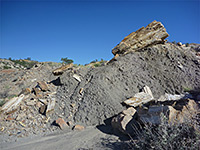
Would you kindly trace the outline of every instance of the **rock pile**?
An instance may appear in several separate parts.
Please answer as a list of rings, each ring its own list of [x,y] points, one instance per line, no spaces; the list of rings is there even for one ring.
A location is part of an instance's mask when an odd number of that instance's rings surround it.
[[[182,123],[188,119],[190,119],[200,114],[200,108],[199,106],[200,102],[199,102],[192,99],[197,99],[190,94],[188,94],[183,96],[179,95],[175,95],[165,94],[165,98],[162,102],[153,99],[149,99],[149,101],[146,101],[146,94],[144,93],[140,93],[140,97],[139,98],[142,103],[143,101],[143,104],[139,106],[137,101],[134,99],[129,99],[128,104],[126,99],[124,103],[128,105],[128,109],[125,110],[121,112],[115,117],[113,118],[111,123],[113,128],[118,130],[125,134],[133,134],[134,129],[133,128],[133,124],[137,124],[139,123],[144,124],[159,125],[161,122],[163,116],[160,114],[164,114],[166,118],[167,116],[168,122],[169,124]]]

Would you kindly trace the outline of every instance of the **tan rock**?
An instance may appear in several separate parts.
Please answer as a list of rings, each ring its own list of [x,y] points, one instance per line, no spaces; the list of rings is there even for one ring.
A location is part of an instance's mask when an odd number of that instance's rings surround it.
[[[61,118],[58,118],[56,121],[56,125],[57,123],[62,130],[63,130],[68,127],[67,123]]]
[[[41,98],[43,96],[39,93],[41,93],[41,90],[38,88],[33,88],[34,94],[35,92],[36,97]]]
[[[133,119],[134,114],[135,116],[136,110],[132,107],[128,108],[128,109],[123,111],[117,115],[117,116],[112,119],[111,124],[114,129],[116,129],[125,134],[127,134],[131,132],[131,127],[132,129],[131,124],[132,124],[131,122]]]
[[[149,102],[153,100],[152,96],[150,94],[143,92],[139,92],[141,93],[137,93],[134,95],[135,96],[124,101],[125,104],[131,106],[136,107],[142,104],[148,103]]]
[[[6,113],[14,112],[20,104],[24,98],[24,96],[22,93],[19,97],[15,97],[6,102],[1,108],[1,112],[2,110],[5,114]]]
[[[60,75],[62,75],[64,71],[65,71],[73,67],[73,63],[69,64],[68,64],[60,67],[52,71],[52,72],[55,76]]]
[[[39,84],[38,85],[42,91],[48,91],[48,89],[49,89],[47,84],[45,83],[47,82],[41,81],[37,83]]]
[[[80,131],[84,129],[85,127],[80,125],[76,125],[73,127],[73,131],[74,130]]]
[[[188,99],[188,101],[186,105],[184,106],[183,107],[177,118],[178,118],[179,123],[180,122],[183,122],[194,117],[198,114],[200,113],[200,109],[198,105],[194,100]]]
[[[53,110],[54,110],[55,104],[56,102],[54,98],[51,98],[47,105],[46,113],[48,113]]]
[[[136,113],[136,109],[132,108],[134,107],[130,107],[127,109],[122,111],[122,112],[124,115],[128,115],[132,116]]]
[[[169,36],[161,22],[154,21],[147,26],[148,27],[143,27],[138,30],[135,32],[133,32],[126,37],[114,48],[113,48],[112,52],[114,55],[119,54],[125,54],[132,51],[137,51],[141,49],[150,45],[161,43],[162,43],[166,42],[163,40]]]
[[[46,115],[47,105],[42,105],[39,110],[40,113],[44,115]]]
[[[26,95],[30,94],[31,93],[31,89],[27,88],[26,88],[22,90],[19,95],[23,94]]]

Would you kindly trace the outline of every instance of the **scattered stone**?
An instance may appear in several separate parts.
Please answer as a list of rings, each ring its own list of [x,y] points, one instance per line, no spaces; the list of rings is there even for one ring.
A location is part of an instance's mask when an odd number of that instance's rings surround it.
[[[35,92],[36,97],[41,98],[43,96],[40,94],[41,92],[40,88],[36,88],[38,87],[34,88],[33,87],[34,94]]]
[[[164,94],[166,95],[163,95],[157,100],[161,102],[168,101],[173,101],[182,99],[187,97],[188,98],[192,97],[190,96],[192,95],[183,95],[185,94],[178,95],[174,95],[166,93]]]
[[[73,125],[72,121],[68,121],[67,124],[69,126],[73,126]]]
[[[69,64],[62,66],[61,67],[54,70],[52,72],[55,76],[62,75],[64,71],[65,71],[73,67],[73,63]]]
[[[177,43],[178,46],[182,46],[183,44],[180,42]]]
[[[20,115],[19,113],[15,119],[16,120],[18,121],[24,119],[26,115],[25,113],[20,113]]]
[[[35,101],[31,100],[32,101],[26,101],[26,105],[29,106],[34,106],[35,105]]]
[[[19,124],[23,127],[26,127],[26,125],[20,121],[19,120]]]
[[[39,111],[42,115],[46,115],[47,105],[42,105],[39,110]]]
[[[74,78],[79,82],[81,82],[81,77],[79,75],[75,74],[74,73],[73,78]]]
[[[48,113],[53,110],[54,110],[56,100],[55,102],[55,98],[51,98],[47,105],[46,113]]]
[[[48,104],[46,103],[48,103],[46,99],[38,99],[40,102],[46,105]]]
[[[80,125],[75,125],[73,128],[73,130],[79,131],[84,130],[85,127]]]
[[[3,113],[8,113],[14,111],[19,105],[24,98],[24,96],[22,93],[19,97],[15,97],[10,100],[3,105],[1,109],[3,111],[5,112]]]
[[[138,30],[135,32],[133,32],[123,39],[112,51],[112,52],[114,55],[119,54],[125,54],[132,51],[137,51],[145,47],[155,44],[164,43],[165,41],[163,40],[169,36],[161,22],[153,21],[153,22],[149,24],[146,28],[143,27]]]
[[[30,94],[31,92],[32,91],[28,88],[26,88],[22,90],[19,95],[23,94],[26,95]]]
[[[58,118],[56,121],[56,125],[57,123],[62,130],[63,130],[68,127],[67,123],[61,118]]]
[[[48,89],[49,89],[47,84],[45,83],[47,82],[41,81],[37,83],[39,84],[38,85],[42,91],[48,91]]]
[[[82,94],[84,89],[82,87],[79,92],[82,96]]]

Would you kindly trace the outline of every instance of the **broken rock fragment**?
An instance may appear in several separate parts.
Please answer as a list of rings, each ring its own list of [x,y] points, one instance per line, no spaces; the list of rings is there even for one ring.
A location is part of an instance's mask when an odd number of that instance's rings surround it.
[[[19,97],[15,97],[10,100],[3,105],[1,109],[3,111],[5,112],[3,113],[8,113],[15,110],[16,108],[17,110],[17,108],[24,98],[24,96],[22,93]]]
[[[132,130],[131,124],[133,123],[133,116],[135,115],[136,111],[133,107],[129,107],[128,109],[123,111],[117,115],[117,116],[112,119],[111,124],[113,128],[118,130],[123,133],[126,134],[130,133]]]
[[[48,89],[49,89],[47,84],[43,81],[39,81],[41,82],[38,82],[38,85],[42,91],[48,91]]]
[[[73,67],[73,63],[71,63],[66,65],[65,65],[58,68],[52,71],[52,72],[55,76],[62,75],[64,72],[65,71]]]
[[[165,38],[166,38],[169,36],[161,22],[154,21],[147,26],[148,27],[143,27],[138,30],[135,32],[133,32],[126,37],[114,48],[113,48],[112,52],[114,55],[119,54],[125,54],[132,51],[137,51],[148,46],[155,44],[164,43]]]
[[[85,127],[80,125],[76,125],[73,127],[73,131],[74,130],[80,131],[84,129]]]
[[[68,127],[67,123],[61,118],[58,118],[56,121],[56,125],[57,123],[62,130],[63,130]]]
[[[51,98],[47,105],[46,113],[50,112],[50,111],[54,110],[55,104],[55,98]]]
[[[149,87],[147,86],[146,85],[143,89],[144,92],[142,92],[136,93],[133,97],[128,99],[124,101],[125,104],[131,106],[136,107],[142,104],[148,103],[149,102],[153,100],[154,98],[152,93]]]

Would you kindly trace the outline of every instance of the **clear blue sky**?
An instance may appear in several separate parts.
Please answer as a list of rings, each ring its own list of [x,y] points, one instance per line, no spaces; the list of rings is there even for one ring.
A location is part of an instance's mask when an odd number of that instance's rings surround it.
[[[60,62],[61,57],[67,57],[74,60],[76,63],[84,64],[96,59],[103,59],[108,60],[113,57],[111,50],[127,35],[143,26],[147,25],[154,20],[161,21],[166,28],[170,36],[167,40],[172,41],[180,41],[183,43],[200,43],[200,0],[192,1],[172,1],[121,1],[107,0],[101,1],[94,0],[87,1],[81,0],[77,1],[57,0],[38,0],[32,1],[6,0],[0,1],[1,9],[1,18],[0,22],[1,28],[0,36],[1,40],[0,47],[0,58],[8,58],[10,57],[15,59],[31,57],[31,59],[41,61],[53,61]]]

